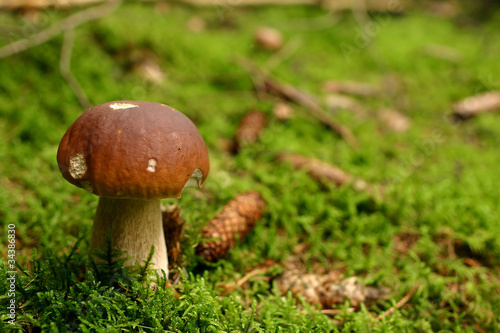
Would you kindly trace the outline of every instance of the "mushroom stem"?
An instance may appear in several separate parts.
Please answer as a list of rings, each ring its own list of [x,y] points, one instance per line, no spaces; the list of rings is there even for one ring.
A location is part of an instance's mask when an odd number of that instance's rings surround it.
[[[123,264],[130,266],[136,263],[143,264],[147,259],[152,245],[154,245],[154,254],[152,258],[153,267],[160,273],[163,269],[168,277],[168,260],[165,240],[162,223],[162,218],[159,200],[121,199],[100,197],[94,220],[90,242],[90,249],[98,249],[106,246],[106,238],[109,230],[112,246],[120,251],[126,251],[125,256],[130,258]]]

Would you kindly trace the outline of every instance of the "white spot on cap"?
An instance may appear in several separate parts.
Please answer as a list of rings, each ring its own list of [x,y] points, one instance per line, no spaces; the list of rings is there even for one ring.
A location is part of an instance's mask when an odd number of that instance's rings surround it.
[[[81,179],[85,174],[87,170],[87,167],[85,158],[84,154],[80,153],[70,158],[69,172],[71,176],[75,179]]]
[[[154,173],[156,170],[157,160],[153,158],[151,159],[149,159],[148,164],[147,171],[150,172]]]
[[[114,104],[110,104],[109,107],[114,110],[121,109],[135,108],[139,108],[139,106],[134,104],[126,103],[112,103]]]
[[[201,170],[199,169],[195,169],[185,184],[183,188],[190,187],[201,187],[201,183],[203,178],[203,174]]]

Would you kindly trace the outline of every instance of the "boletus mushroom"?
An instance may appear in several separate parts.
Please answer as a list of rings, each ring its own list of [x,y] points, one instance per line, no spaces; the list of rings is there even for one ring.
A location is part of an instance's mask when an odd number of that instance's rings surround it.
[[[159,198],[180,198],[182,190],[186,187],[201,187],[209,171],[209,161],[207,149],[202,137],[191,120],[182,113],[166,105],[143,101],[115,101],[96,106],[83,113],[70,127],[64,135],[60,143],[57,155],[57,160],[61,173],[68,182],[98,196],[99,200],[91,235],[90,249],[104,248],[108,232],[113,248],[126,252],[127,260],[125,265],[142,264],[147,258],[153,244],[155,250],[152,260],[155,269],[159,271],[164,270],[168,277],[168,261]]]

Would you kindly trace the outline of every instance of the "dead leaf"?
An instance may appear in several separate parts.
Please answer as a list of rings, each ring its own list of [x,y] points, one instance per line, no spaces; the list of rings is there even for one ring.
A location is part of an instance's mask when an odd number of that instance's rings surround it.
[[[456,119],[464,120],[487,112],[494,111],[500,109],[500,91],[491,91],[469,97],[462,100],[453,105],[452,109],[453,115]]]
[[[397,111],[393,109],[386,108],[378,111],[377,115],[387,129],[394,132],[401,133],[407,131],[411,126],[411,121],[408,117]]]

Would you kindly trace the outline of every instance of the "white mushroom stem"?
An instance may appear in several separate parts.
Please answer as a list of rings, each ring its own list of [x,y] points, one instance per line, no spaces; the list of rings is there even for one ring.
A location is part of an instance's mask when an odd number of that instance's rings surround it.
[[[109,231],[112,247],[121,251],[125,251],[124,256],[130,258],[123,264],[130,266],[136,263],[143,265],[149,254],[152,244],[154,247],[154,254],[152,260],[153,265],[152,268],[157,269],[160,274],[163,269],[168,277],[168,260],[165,240],[162,222],[162,217],[159,200],[119,199],[100,197],[94,220],[90,242],[90,249],[101,249],[105,247],[107,234]]]

